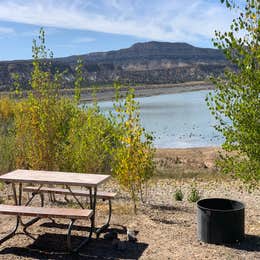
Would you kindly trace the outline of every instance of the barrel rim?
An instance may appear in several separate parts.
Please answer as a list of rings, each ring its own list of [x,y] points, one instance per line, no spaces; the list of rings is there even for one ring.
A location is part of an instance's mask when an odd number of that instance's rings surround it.
[[[243,202],[236,200],[229,199],[225,198],[205,198],[207,199],[202,199],[197,202],[197,207],[200,209],[212,211],[217,212],[234,212],[242,210],[246,209],[245,208],[245,204]],[[226,209],[228,210],[217,209],[207,208],[200,205],[198,204],[206,200],[222,200],[238,203],[239,205],[239,207],[235,209]]]

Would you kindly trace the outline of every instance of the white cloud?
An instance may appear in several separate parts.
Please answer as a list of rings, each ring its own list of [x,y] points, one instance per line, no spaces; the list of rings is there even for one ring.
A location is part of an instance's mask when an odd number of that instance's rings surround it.
[[[0,35],[11,35],[15,33],[15,30],[13,28],[7,27],[0,27]]]
[[[214,29],[226,30],[232,19],[233,18],[227,9],[220,4],[219,1],[195,0],[125,0],[76,0],[72,1],[68,0],[2,0],[0,3],[0,20],[60,28],[89,30],[101,32],[128,35],[149,39],[165,41],[183,41],[193,43],[199,42],[202,39],[207,39],[213,36]]]
[[[66,43],[62,44],[56,44],[55,47],[60,48],[67,48],[72,49],[70,48],[75,48],[78,46],[76,44]]]
[[[87,37],[78,37],[80,38],[75,38],[77,39],[73,40],[73,43],[79,44],[84,43],[88,43],[96,41],[96,39],[95,38]]]
[[[23,37],[28,37],[33,38],[31,37],[36,38],[39,34],[39,29],[35,29],[33,30],[27,31],[17,32],[17,35]],[[49,35],[53,35],[58,33],[59,31],[58,29],[54,28],[47,27],[49,28],[44,28],[45,33],[49,36]]]

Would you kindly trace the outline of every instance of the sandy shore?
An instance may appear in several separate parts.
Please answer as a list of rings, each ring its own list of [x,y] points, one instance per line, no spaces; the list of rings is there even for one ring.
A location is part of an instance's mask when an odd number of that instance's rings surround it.
[[[218,157],[220,152],[222,151],[221,147],[197,147],[193,148],[161,148],[156,150],[155,158],[157,165],[157,169],[169,172],[170,171],[176,171],[177,169],[185,171],[193,171],[210,170],[214,170],[215,166],[215,161]]]
[[[135,89],[135,93],[136,97],[145,97],[159,95],[168,94],[172,94],[186,92],[205,90],[213,90],[215,86],[208,82],[202,81],[196,81],[192,82],[188,82],[175,84],[162,84],[146,85],[122,86],[120,92],[124,96],[129,88]],[[102,86],[96,88],[96,100],[100,101],[113,100],[115,96],[115,90],[113,86]],[[87,87],[81,89],[81,99],[80,99],[82,103],[92,101],[93,99],[93,87]],[[74,97],[75,92],[74,89],[63,89],[59,92],[63,96],[70,97]],[[1,91],[0,94],[0,98],[7,96],[13,95],[12,92]],[[27,91],[23,91],[23,97],[28,95]]]
[[[136,97],[144,97],[157,95],[170,94],[185,92],[197,91],[202,90],[214,90],[214,85],[204,81],[195,81],[193,82],[189,82],[174,84],[164,84],[144,85],[124,86],[121,87],[120,93],[124,96],[129,88],[135,89],[135,93]],[[96,99],[99,101],[113,100],[115,96],[115,90],[113,86],[102,86],[96,88]],[[93,100],[93,87],[87,87],[81,89],[81,102],[88,102]],[[75,93],[74,89],[63,89],[59,92],[62,96],[73,97]],[[0,93],[0,97],[10,96],[13,93],[4,91]],[[27,91],[24,91],[23,94],[25,96],[28,94]]]
[[[214,89],[214,86],[206,82],[202,81],[196,82],[190,82],[175,84],[153,85],[142,85],[123,87],[121,89],[121,94],[124,96],[129,88],[131,87],[135,89],[135,93],[136,97],[144,97],[158,95],[167,94],[171,94],[185,92],[204,90],[210,90]],[[115,97],[115,92],[113,87],[103,87],[98,89],[96,95],[97,100],[100,101],[111,100]],[[82,89],[81,96],[81,102],[87,102],[93,99],[92,95],[92,91],[91,87],[86,89]],[[66,90],[63,94],[72,95],[72,90]]]

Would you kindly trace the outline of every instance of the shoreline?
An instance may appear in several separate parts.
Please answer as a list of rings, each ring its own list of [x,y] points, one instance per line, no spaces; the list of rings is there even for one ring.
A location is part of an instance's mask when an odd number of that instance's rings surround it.
[[[154,149],[161,151],[174,150],[180,150],[178,151],[187,150],[212,150],[221,149],[221,146],[204,146],[198,147],[198,146],[196,147],[173,147],[165,148],[161,148],[159,147]]]
[[[133,88],[135,91],[135,96],[136,98],[162,95],[173,94],[196,91],[207,90],[214,90],[214,85],[208,82],[202,81],[192,81],[190,82],[179,83],[173,84],[159,84],[143,85],[139,84],[126,86],[121,85],[120,90],[120,94],[124,97],[129,89],[129,88]],[[102,86],[96,88],[95,99],[97,102],[104,101],[110,101],[114,100],[115,94],[115,88],[112,86]],[[81,89],[81,94],[80,103],[86,103],[90,102],[94,100],[93,93],[94,87],[86,87]],[[61,89],[59,93],[62,96],[69,98],[73,98],[75,91],[74,89]],[[8,91],[0,91],[0,98],[13,95],[15,93]],[[28,91],[22,91],[22,96],[25,97],[28,95]]]
[[[215,146],[211,146],[209,147],[203,147],[181,148],[156,148],[155,157],[155,161],[159,170],[168,171],[175,171],[180,168],[185,171],[191,171],[211,170],[215,169],[216,161],[219,157],[219,153],[223,152],[223,148]]]
[[[188,92],[206,90],[214,90],[214,85],[203,81],[198,82],[190,82],[175,84],[166,84],[154,85],[140,86],[136,86],[122,87],[120,91],[121,95],[125,96],[129,88],[134,88],[135,92],[135,97],[138,98],[143,97],[147,97],[161,95],[174,94]],[[109,101],[113,100],[115,95],[115,91],[113,87],[103,87],[97,91],[96,96],[96,101]],[[83,104],[89,102],[93,100],[92,92],[91,88],[87,89],[83,89],[80,100]]]

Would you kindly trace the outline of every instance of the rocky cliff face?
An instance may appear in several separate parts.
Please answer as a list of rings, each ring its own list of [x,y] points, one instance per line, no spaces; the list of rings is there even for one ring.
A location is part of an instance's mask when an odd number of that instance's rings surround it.
[[[117,81],[128,84],[157,84],[176,83],[189,81],[204,80],[211,75],[220,75],[228,64],[220,50],[205,48],[198,48],[188,44],[184,43],[150,42],[145,43],[137,43],[129,48],[115,51],[92,53],[85,55],[54,59],[52,65],[52,70],[66,71],[64,87],[71,87],[74,80],[74,69],[76,65],[77,59],[81,58],[84,63],[83,71],[86,76],[86,84],[109,84]],[[23,88],[29,88],[28,82],[32,68],[32,64],[30,60],[24,61],[4,61],[0,62],[0,90],[10,90],[12,86],[12,73],[19,73]]]

